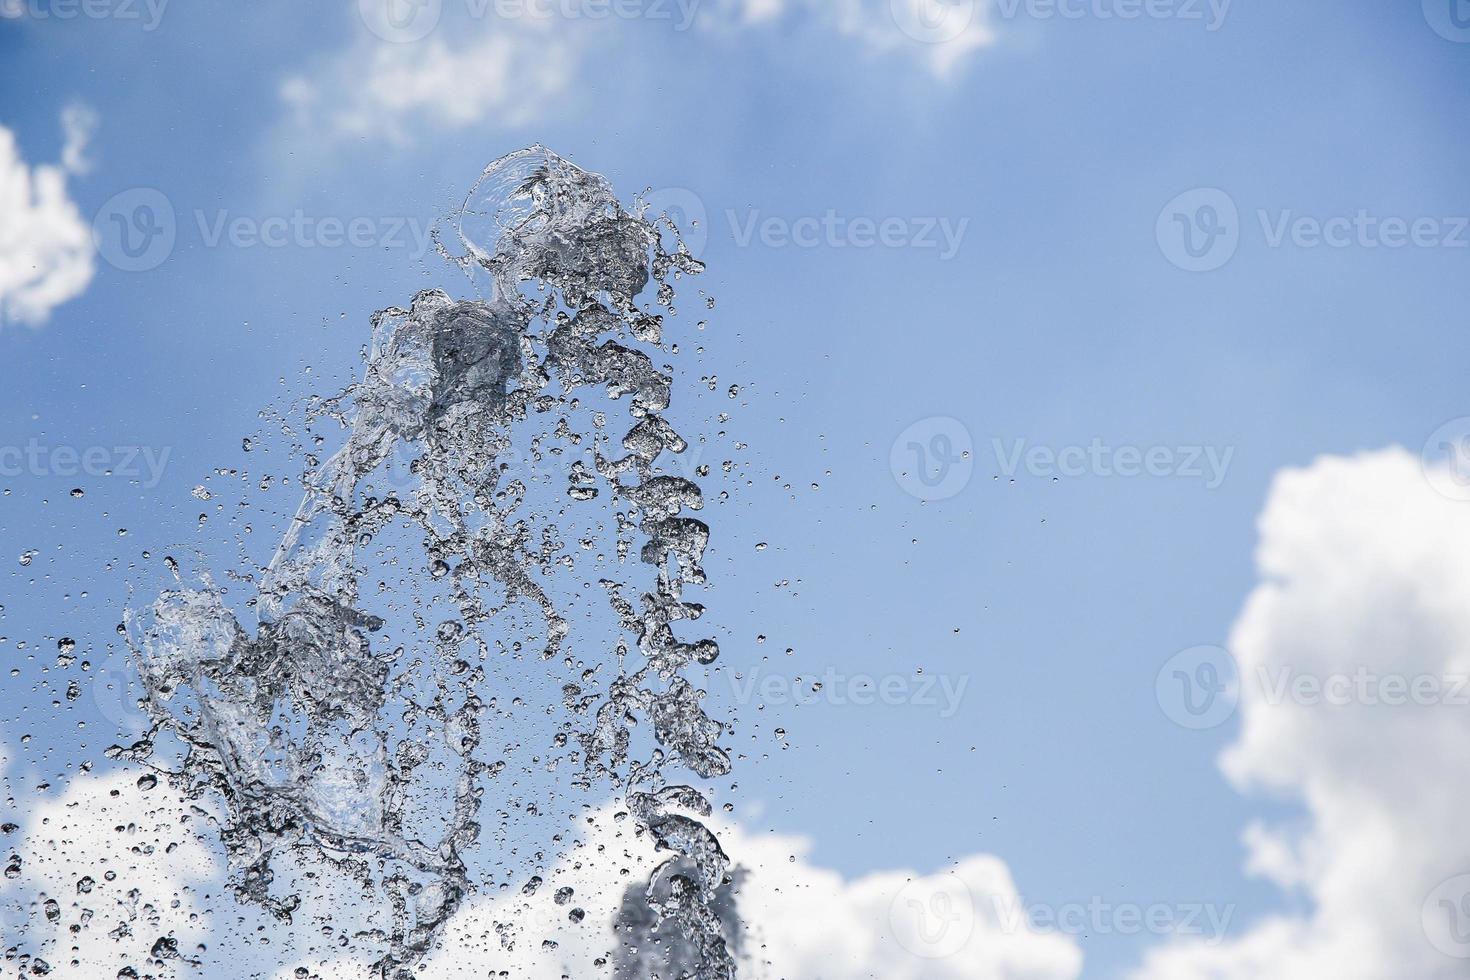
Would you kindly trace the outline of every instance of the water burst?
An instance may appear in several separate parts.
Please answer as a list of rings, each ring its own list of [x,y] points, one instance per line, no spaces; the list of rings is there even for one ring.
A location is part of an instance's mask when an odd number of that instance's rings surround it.
[[[674,974],[710,980],[735,976],[727,938],[729,861],[703,820],[711,808],[703,792],[672,778],[679,767],[707,780],[731,771],[721,733],[684,670],[718,657],[713,639],[681,640],[675,631],[704,613],[684,592],[701,583],[709,526],[689,514],[704,506],[699,486],[662,468],[689,445],[666,419],[674,377],[654,362],[679,278],[702,271],[667,218],[622,206],[605,180],[536,145],[495,161],[436,237],[440,252],[468,275],[478,298],[460,300],[437,288],[376,314],[364,378],[337,396],[315,400],[311,421],[336,420],[345,435],[338,451],[306,472],[306,494],[250,601],[259,621],[252,635],[209,581],[171,589],[128,622],[153,727],[129,754],[146,757],[165,736],[185,746],[176,782],[221,805],[220,831],[238,894],[288,919],[302,902],[281,879],[287,854],[316,853],[392,909],[377,970],[384,978],[409,978],[466,896],[478,887],[467,858],[486,835],[487,801],[507,819],[493,786],[506,765],[487,744],[487,725],[507,716],[486,665],[508,654],[523,672],[536,662],[564,671],[552,705],[565,718],[553,742],[576,762],[580,789],[610,780],[637,826],[667,856],[646,885],[646,931],[683,938]],[[582,506],[610,511],[614,557],[596,583],[608,627],[586,611],[576,618],[552,586]],[[584,397],[625,401],[631,425],[617,439],[598,410],[585,430],[572,424],[589,413]],[[631,555],[653,570],[650,584],[638,588],[620,571]],[[561,489],[549,503],[544,496],[549,458]],[[530,637],[540,657],[520,657]],[[411,540],[413,558],[393,548]]]

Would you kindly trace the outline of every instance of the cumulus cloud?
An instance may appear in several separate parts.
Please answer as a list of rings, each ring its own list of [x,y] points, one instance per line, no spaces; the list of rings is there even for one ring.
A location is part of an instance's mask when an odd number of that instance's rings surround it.
[[[62,117],[66,138],[62,164],[29,167],[21,155],[14,132],[0,125],[0,328],[8,321],[35,326],[44,322],[55,307],[83,293],[94,275],[92,233],[67,191],[67,175],[85,169],[85,141],[95,119],[85,109],[73,108]]]
[[[732,849],[752,872],[740,895],[740,907],[750,927],[756,962],[767,967],[752,974],[791,978],[821,977],[833,980],[859,980],[880,976],[892,980],[1070,980],[1080,975],[1083,954],[1067,936],[1035,931],[1027,920],[1008,917],[1006,910],[1020,907],[1022,900],[1006,864],[998,858],[984,854],[966,857],[952,867],[926,875],[911,871],[885,871],[850,880],[810,863],[808,841],[802,838],[730,834]]]
[[[18,959],[35,974],[114,978],[130,967],[140,976],[155,975],[148,961],[189,961],[200,957],[227,929],[242,934],[265,924],[251,911],[219,900],[219,858],[206,843],[207,822],[164,784],[142,789],[135,774],[75,778],[62,796],[28,807],[22,828],[5,839],[12,870],[0,884],[0,922],[11,959]],[[252,960],[248,951],[235,960],[241,968]]]
[[[1242,731],[1221,760],[1226,775],[1243,792],[1298,800],[1303,818],[1247,828],[1248,871],[1275,883],[1298,911],[1269,915],[1228,940],[1179,940],[1150,950],[1132,980],[1445,980],[1464,976],[1470,954],[1470,794],[1461,775],[1470,767],[1470,602],[1470,506],[1441,496],[1425,481],[1417,458],[1395,449],[1348,458],[1328,458],[1278,476],[1260,520],[1259,582],[1240,613],[1229,640],[1240,670]],[[381,926],[382,909],[344,893],[343,879],[319,868],[299,881],[309,896],[289,928],[225,897],[222,859],[210,841],[209,821],[161,784],[145,792],[132,775],[79,776],[61,798],[33,807],[5,844],[22,859],[19,876],[0,881],[0,912],[7,935],[23,935],[22,953],[101,977],[160,956],[198,959],[200,980],[250,975],[296,980],[300,966],[322,980],[367,979],[373,959],[366,937],[338,948],[323,924],[357,914],[363,938]],[[1076,980],[1083,954],[1071,937],[1037,930],[1014,911],[1024,904],[1003,861],[979,854],[932,873],[893,870],[850,878],[812,862],[809,841],[728,823],[719,832],[741,871],[733,894],[745,926],[740,945],[745,975],[800,980]],[[610,926],[631,882],[642,880],[657,857],[628,820],[603,807],[576,815],[538,889],[512,880],[469,897],[421,973],[422,979],[483,977],[493,970],[534,978],[607,975],[620,943]]]
[[[142,789],[135,773],[77,777],[62,796],[33,808],[12,847],[21,857],[21,874],[0,883],[0,910],[9,935],[21,937],[17,955],[42,960],[61,975],[109,977],[130,966],[143,976],[162,965],[191,961],[190,975],[213,980],[252,975],[297,980],[299,967],[322,980],[367,980],[376,955],[371,929],[384,927],[381,908],[354,898],[357,889],[327,869],[291,882],[307,896],[290,927],[226,896],[222,857],[210,837],[209,818],[162,783]],[[929,876],[895,870],[849,880],[809,861],[810,842],[798,837],[758,834],[727,823],[721,837],[741,868],[734,899],[747,928],[740,945],[747,975],[834,980],[1076,980],[1082,957],[1072,940],[1008,921],[997,910],[1017,905],[1019,897],[1006,865],[994,857],[974,856]],[[518,882],[468,898],[419,974],[424,980],[478,978],[503,970],[529,978],[612,975],[599,961],[617,964],[619,939],[610,926],[630,884],[643,879],[658,858],[629,820],[601,807],[577,818],[564,854],[534,890]],[[331,940],[354,914],[362,921],[345,932],[358,938],[338,949]]]
[[[1470,668],[1470,507],[1440,495],[1425,481],[1418,458],[1394,449],[1350,458],[1327,458],[1278,476],[1260,521],[1259,583],[1239,615],[1229,642],[1240,669],[1242,732],[1222,758],[1222,770],[1240,790],[1286,797],[1302,804],[1307,819],[1280,826],[1257,822],[1245,833],[1249,871],[1274,883],[1309,911],[1271,916],[1225,945],[1179,944],[1153,950],[1133,980],[1447,980],[1470,971],[1470,878],[1470,818],[1470,713],[1464,681]]]
[[[1005,862],[990,856],[974,856],[929,876],[900,870],[850,879],[810,862],[810,840],[795,836],[752,833],[735,824],[720,827],[720,838],[741,871],[734,902],[746,929],[741,941],[742,975],[835,980],[1073,980],[1080,974],[1081,952],[1071,939],[1008,920],[1002,911],[1021,902]],[[481,976],[486,966],[534,977],[595,976],[597,958],[614,959],[615,938],[607,928],[589,930],[568,925],[568,910],[574,902],[592,922],[611,923],[627,883],[646,876],[656,855],[603,811],[589,825],[589,833],[548,876],[544,891],[573,887],[570,905],[501,896],[471,902],[456,921],[424,977],[466,978]],[[497,939],[508,923],[519,938],[517,951],[498,948]],[[541,944],[548,940],[558,945],[550,956]],[[465,949],[482,951],[466,961]]]

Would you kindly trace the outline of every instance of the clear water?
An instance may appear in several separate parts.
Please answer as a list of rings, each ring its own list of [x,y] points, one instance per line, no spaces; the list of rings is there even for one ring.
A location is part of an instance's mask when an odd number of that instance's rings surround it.
[[[616,928],[625,939],[610,965],[616,976],[733,978],[736,920],[729,902],[730,862],[703,820],[712,810],[706,791],[690,784],[726,776],[731,764],[686,667],[712,663],[719,648],[693,629],[705,609],[685,593],[706,581],[701,564],[709,537],[700,488],[670,463],[690,446],[665,417],[674,383],[664,331],[673,320],[676,283],[703,270],[666,217],[622,205],[607,182],[537,145],[493,162],[437,235],[439,250],[476,299],[433,288],[376,315],[363,378],[341,394],[312,400],[308,424],[340,426],[340,446],[327,458],[309,455],[304,497],[268,567],[253,579],[251,630],[208,576],[188,577],[127,618],[152,730],[124,755],[149,759],[165,741],[178,746],[175,783],[215,809],[236,895],[286,918],[307,912],[295,886],[304,860],[346,880],[392,924],[351,934],[353,947],[378,948],[377,973],[403,980],[432,949],[468,894],[513,886],[534,897],[551,855],[518,847],[574,794],[612,787],[626,816],[665,856],[647,880],[628,888]]]

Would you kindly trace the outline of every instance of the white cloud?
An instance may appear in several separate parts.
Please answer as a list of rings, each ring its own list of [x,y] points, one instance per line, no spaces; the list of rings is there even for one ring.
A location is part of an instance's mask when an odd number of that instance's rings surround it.
[[[1080,975],[1082,954],[1070,937],[1033,931],[1028,922],[1012,923],[1005,910],[1019,908],[1022,902],[1005,862],[990,855],[966,857],[951,868],[928,875],[897,871],[881,872],[850,880],[809,862],[809,843],[806,839],[729,833],[731,850],[753,872],[741,893],[741,911],[751,926],[752,946],[761,952],[772,977],[866,980],[873,977],[901,980],[1070,980]]]
[[[62,155],[62,168],[73,174],[85,174],[91,171],[92,161],[86,157],[87,146],[99,122],[98,114],[88,106],[75,103],[63,109],[61,120],[65,139]]]
[[[1133,980],[1443,980],[1465,976],[1467,962],[1435,947],[1458,938],[1439,917],[1459,910],[1437,903],[1470,896],[1435,889],[1470,870],[1470,789],[1470,712],[1464,703],[1405,705],[1387,678],[1435,679],[1439,698],[1464,701],[1457,681],[1470,670],[1470,506],[1441,497],[1425,482],[1417,458],[1397,449],[1349,458],[1328,458],[1278,476],[1260,521],[1260,582],[1236,622],[1230,642],[1241,668],[1242,732],[1221,763],[1242,792],[1269,792],[1300,800],[1306,816],[1284,827],[1256,824],[1247,831],[1248,869],[1280,886],[1303,911],[1269,916],[1222,943],[1187,940],[1151,949]],[[222,895],[220,856],[194,835],[210,831],[204,819],[182,822],[183,805],[162,786],[141,794],[130,777],[79,777],[61,800],[35,808],[13,849],[26,857],[20,879],[0,882],[0,915],[22,914],[53,966],[75,959],[89,976],[111,976],[169,934],[185,956],[199,942],[212,948],[202,980],[261,972],[291,980],[298,965],[318,966],[321,909],[346,915],[341,897],[307,901],[290,936]],[[747,927],[745,975],[807,980],[1074,980],[1081,974],[1082,950],[1067,936],[1041,933],[1007,914],[1023,904],[1003,861],[979,854],[933,874],[882,872],[851,879],[811,862],[809,841],[729,825],[720,829],[725,848],[747,872],[736,897]],[[590,964],[618,946],[607,927],[628,883],[645,876],[653,858],[646,845],[604,808],[570,824],[565,851],[530,897],[515,882],[470,897],[421,973],[422,979],[482,977],[491,969],[534,978],[606,974]],[[1283,670],[1311,678],[1377,678],[1338,705],[1273,695],[1274,678]],[[325,980],[366,979],[372,957],[355,947],[316,972]],[[45,922],[44,899],[59,901],[59,922]],[[587,912],[581,926],[567,920],[573,907]],[[564,905],[552,897],[567,886],[575,891]],[[82,876],[94,879],[93,892],[77,892]]]
[[[710,21],[726,30],[746,30],[766,26],[788,28],[793,21],[803,20],[849,41],[870,52],[910,59],[924,66],[937,78],[948,79],[977,51],[993,43],[995,37],[987,22],[988,3],[983,0],[720,0]]]
[[[291,928],[269,920],[257,909],[239,905],[224,892],[222,858],[209,837],[211,825],[164,783],[142,791],[134,774],[77,777],[59,799],[36,806],[12,847],[24,860],[20,878],[0,882],[0,918],[26,954],[44,958],[59,975],[110,977],[127,965],[143,973],[149,953],[162,936],[176,941],[179,955],[204,960],[190,975],[209,980],[255,975],[295,980],[300,965],[325,980],[367,980],[377,952],[366,937],[322,960],[326,920],[357,916],[363,929],[381,924],[382,909],[352,900],[357,891],[329,872],[318,880],[319,894],[304,901]],[[736,900],[747,923],[745,975],[842,980],[1076,980],[1082,954],[1070,939],[1009,922],[996,910],[1016,907],[1020,899],[1003,861],[979,855],[930,876],[890,871],[850,880],[810,863],[808,840],[722,826],[721,840],[745,872]],[[626,819],[617,821],[608,807],[579,818],[566,850],[534,895],[526,896],[518,883],[467,899],[438,948],[417,973],[424,980],[480,978],[500,969],[528,979],[611,975],[592,961],[613,956],[619,940],[608,927],[629,883],[646,876],[656,857]],[[568,919],[573,908],[586,912],[580,925]],[[556,892],[573,888],[570,898],[558,904]],[[932,912],[939,916],[927,922],[914,916]],[[51,919],[45,902],[58,902]]]
[[[1241,791],[1265,791],[1301,801],[1308,819],[1293,826],[1252,825],[1245,834],[1249,871],[1308,901],[1306,913],[1271,916],[1235,940],[1215,947],[1187,943],[1154,950],[1134,980],[1438,980],[1465,976],[1470,964],[1437,948],[1428,937],[1449,938],[1450,914],[1470,914],[1464,888],[1439,895],[1462,904],[1458,910],[1427,901],[1442,882],[1470,872],[1470,711],[1458,682],[1470,669],[1470,505],[1440,497],[1424,480],[1418,459],[1396,449],[1349,458],[1326,458],[1278,477],[1260,521],[1258,560],[1262,579],[1234,625],[1230,644],[1241,670],[1242,732],[1221,760],[1224,771]],[[1335,693],[1276,697],[1282,677],[1305,677],[1336,684]],[[1404,695],[1391,677],[1423,685],[1420,703],[1398,704]]]
[[[635,26],[611,14],[626,9],[654,29],[680,32],[688,45],[719,36],[747,44],[780,44],[799,24],[816,33],[834,35],[867,52],[910,61],[940,78],[950,78],[971,55],[994,41],[982,0],[662,0],[658,3],[593,0],[431,0],[413,7],[415,21],[382,20],[394,0],[362,0],[353,15],[355,31],[351,44],[282,81],[279,93],[301,128],[349,138],[369,137],[401,142],[424,129],[454,129],[487,123],[515,126],[536,119],[579,84],[596,85],[586,64],[595,52],[609,52],[632,43]]]
[[[286,79],[281,88],[282,98],[293,108],[298,122],[307,127],[323,127],[335,136],[374,136],[402,142],[422,127],[458,128],[488,121],[514,126],[536,117],[574,79],[581,48],[575,41],[548,33],[533,20],[527,26],[491,29],[477,23],[464,33],[470,38],[451,46],[440,33],[408,44],[380,40],[365,32],[349,50],[332,56],[309,72]]]
[[[212,818],[160,779],[154,786],[139,782],[140,772],[75,776],[61,795],[29,806],[21,830],[5,839],[6,853],[20,857],[20,875],[0,880],[0,934],[16,954],[45,961],[55,977],[113,978],[130,966],[139,977],[186,975],[208,980],[268,976],[294,947],[315,950],[326,941],[308,916],[293,932],[256,906],[238,903],[224,885],[224,860]],[[342,909],[341,892],[317,905],[324,918]],[[173,969],[158,969],[149,960],[169,960]],[[201,968],[180,969],[181,962],[198,960]]]
[[[9,320],[35,326],[44,322],[55,307],[83,293],[94,274],[92,232],[68,194],[66,184],[68,172],[78,172],[85,164],[84,150],[88,117],[85,110],[72,109],[62,119],[67,136],[62,166],[42,165],[30,168],[21,156],[14,133],[0,125],[0,328]]]
[[[926,876],[908,872],[884,872],[849,880],[809,861],[810,841],[794,836],[754,834],[729,823],[719,828],[721,842],[745,874],[737,893],[737,908],[747,928],[743,975],[832,980],[1074,980],[1081,972],[1081,952],[1070,939],[1008,922],[1002,912],[1021,903],[1005,862],[985,854],[967,858],[952,868]],[[574,888],[574,902],[562,907],[549,900],[531,901],[518,894],[471,901],[455,921],[441,951],[422,972],[424,979],[480,977],[486,967],[509,970],[514,977],[600,976],[592,961],[612,951],[617,942],[608,930],[569,926],[565,917],[571,904],[584,908],[589,922],[610,923],[626,884],[648,874],[654,855],[603,812],[597,815],[581,847],[572,850],[546,878],[543,894],[568,885]],[[495,923],[514,923],[518,949],[512,954],[497,950]],[[559,945],[550,957],[539,946],[547,938]],[[466,960],[465,950],[488,951]]]
[[[131,779],[79,777],[59,799],[37,804],[29,813],[21,841],[7,841],[12,851],[21,858],[21,875],[0,885],[0,914],[6,918],[8,945],[18,943],[22,952],[46,961],[58,975],[113,977],[125,966],[142,967],[144,959],[159,936],[172,935],[192,943],[205,941],[204,922],[190,922],[200,906],[190,889],[211,862],[203,845],[178,831],[184,808],[178,798],[160,789],[145,795]]]

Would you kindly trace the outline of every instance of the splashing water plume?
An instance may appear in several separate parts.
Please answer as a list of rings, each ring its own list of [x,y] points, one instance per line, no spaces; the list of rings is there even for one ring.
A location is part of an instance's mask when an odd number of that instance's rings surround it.
[[[517,671],[563,669],[557,699],[566,718],[555,742],[579,765],[578,789],[610,779],[638,830],[668,855],[646,885],[647,908],[661,929],[687,942],[676,974],[708,980],[735,976],[717,901],[731,877],[728,858],[703,822],[711,807],[703,791],[670,779],[677,766],[706,781],[729,773],[729,759],[685,669],[717,658],[713,639],[680,640],[674,628],[704,613],[683,591],[702,583],[708,525],[686,514],[704,506],[699,487],[661,467],[688,444],[665,419],[673,378],[636,345],[659,350],[677,279],[703,270],[668,219],[623,208],[605,180],[536,145],[488,166],[438,242],[440,253],[465,272],[481,298],[458,301],[439,288],[419,292],[408,308],[377,312],[364,377],[337,397],[313,400],[312,418],[338,422],[346,440],[323,464],[309,457],[305,497],[249,602],[259,619],[253,637],[210,582],[170,590],[127,621],[153,727],[127,754],[144,758],[165,735],[184,746],[178,782],[221,806],[220,830],[237,894],[288,918],[303,902],[287,886],[286,855],[315,854],[378,896],[391,915],[376,968],[383,978],[408,979],[476,883],[467,857],[484,835],[482,811],[502,767],[488,747],[488,726],[505,716],[485,664],[509,653]],[[610,626],[583,642],[548,581],[581,507],[609,507],[618,568],[632,552],[655,572],[635,604],[616,575],[602,576],[594,592]],[[525,475],[517,460],[571,459],[552,504],[537,503],[543,480]],[[582,403],[597,392],[626,403],[632,426],[616,441],[604,414]],[[412,543],[412,558],[384,558],[398,538]],[[609,653],[616,653],[617,677],[599,679]],[[453,612],[436,625],[426,617],[435,604]],[[591,414],[590,433],[575,432],[570,420]],[[637,298],[652,284],[657,299],[645,309]]]

